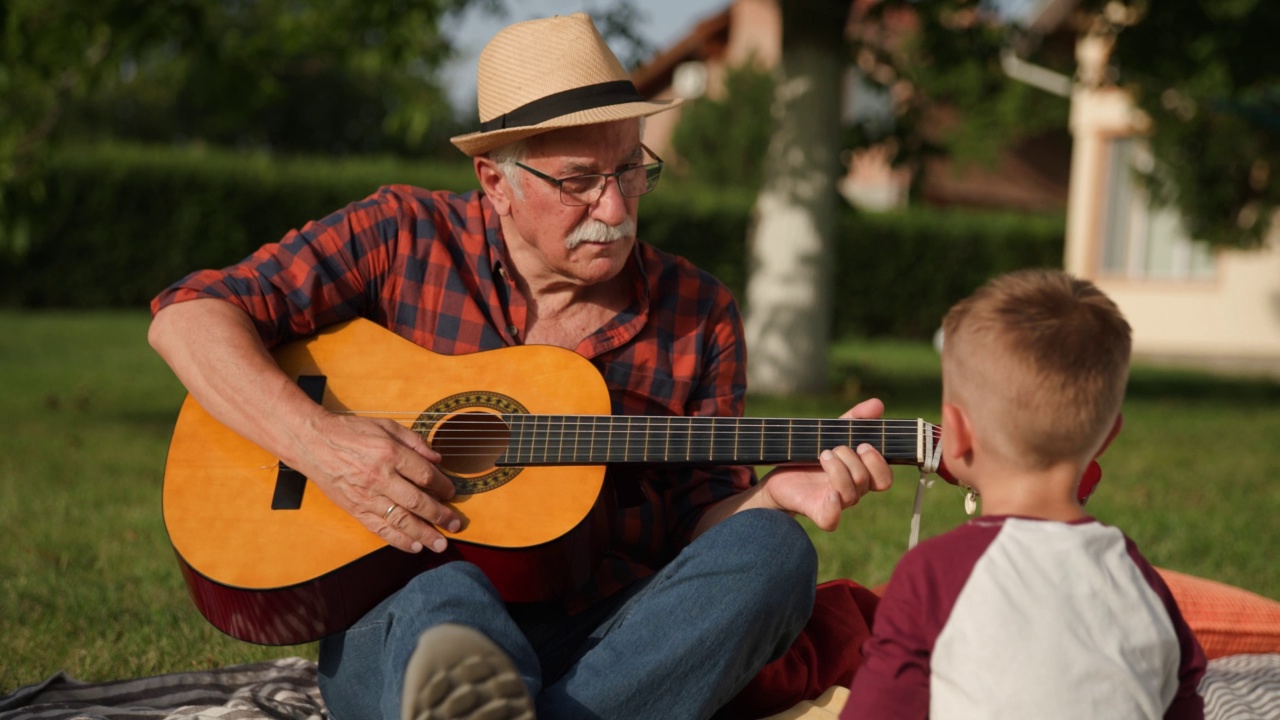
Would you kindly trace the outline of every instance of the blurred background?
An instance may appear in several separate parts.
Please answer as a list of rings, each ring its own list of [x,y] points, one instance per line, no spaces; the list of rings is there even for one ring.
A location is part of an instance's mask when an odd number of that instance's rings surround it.
[[[194,269],[232,264],[260,245],[394,182],[462,191],[476,187],[470,164],[447,140],[475,128],[475,60],[485,41],[510,21],[588,11],[645,96],[684,98],[681,108],[649,119],[645,142],[668,162],[662,184],[641,203],[640,238],[695,261],[724,280],[743,304],[751,350],[749,415],[832,416],[868,394],[884,398],[890,415],[936,420],[939,384],[933,337],[945,309],[996,273],[1028,266],[1058,267],[1094,281],[1116,300],[1134,327],[1136,360],[1123,434],[1104,459],[1104,484],[1089,509],[1128,531],[1154,562],[1280,598],[1276,552],[1280,495],[1267,487],[1280,468],[1280,234],[1275,222],[1280,164],[1280,72],[1272,46],[1280,5],[1259,0],[852,0],[384,0],[6,0],[0,14],[0,693],[62,669],[89,679],[107,679],[315,650],[251,648],[216,635],[187,603],[158,515],[164,453],[183,390],[146,345],[147,303],[160,289]],[[915,477],[906,472],[888,499],[859,508],[836,534],[814,533],[826,576],[883,582],[903,548]],[[963,521],[958,494],[931,489],[925,536]]]

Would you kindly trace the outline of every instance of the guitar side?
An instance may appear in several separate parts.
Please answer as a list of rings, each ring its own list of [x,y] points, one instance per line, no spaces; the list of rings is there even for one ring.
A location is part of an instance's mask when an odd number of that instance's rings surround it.
[[[281,466],[277,459],[216,421],[190,396],[181,409],[166,463],[163,502],[165,525],[196,606],[211,623],[237,638],[267,644],[303,643],[344,628],[416,574],[446,561],[465,559],[482,566],[508,601],[542,600],[564,592],[586,580],[598,560],[607,535],[601,466],[524,468],[499,488],[456,497],[454,505],[466,522],[445,555],[404,553],[391,547],[327,498],[317,487]],[[322,377],[324,406],[334,411],[406,411],[412,416],[450,397],[467,401],[495,397],[513,398],[530,413],[563,412],[609,414],[608,391],[592,364],[574,353],[558,348],[527,346],[461,356],[442,356],[428,351],[368,321],[356,319],[276,350],[275,359],[291,376]]]

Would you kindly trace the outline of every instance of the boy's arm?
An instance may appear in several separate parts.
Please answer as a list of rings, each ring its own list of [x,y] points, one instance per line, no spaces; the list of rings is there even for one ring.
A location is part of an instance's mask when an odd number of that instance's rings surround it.
[[[937,632],[929,629],[931,623],[926,619],[933,615],[922,606],[927,594],[920,592],[917,586],[919,577],[912,575],[909,552],[898,567],[876,610],[872,635],[862,648],[863,664],[856,672],[849,697],[840,717],[844,720],[886,718],[899,719],[928,718],[930,703],[930,658]]]

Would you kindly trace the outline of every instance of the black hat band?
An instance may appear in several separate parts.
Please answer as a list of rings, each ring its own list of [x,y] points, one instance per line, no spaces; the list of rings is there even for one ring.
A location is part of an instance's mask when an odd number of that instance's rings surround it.
[[[589,109],[632,102],[647,102],[639,93],[633,83],[627,80],[620,80],[589,85],[556,93],[528,103],[480,124],[480,131],[485,132],[504,129],[532,126],[554,118]]]

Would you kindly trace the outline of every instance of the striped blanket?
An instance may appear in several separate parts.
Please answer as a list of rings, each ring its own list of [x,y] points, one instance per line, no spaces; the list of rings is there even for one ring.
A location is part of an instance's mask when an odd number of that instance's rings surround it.
[[[61,673],[0,698],[0,720],[158,720],[204,718],[227,720],[327,720],[327,713],[316,684],[316,664],[297,657],[273,661],[197,672],[171,674],[105,683],[80,683]],[[1280,654],[1229,656],[1211,660],[1200,690],[1206,701],[1206,717],[1215,720],[1274,720],[1280,717]],[[785,717],[835,717],[828,711],[816,707],[812,713],[789,714]]]

